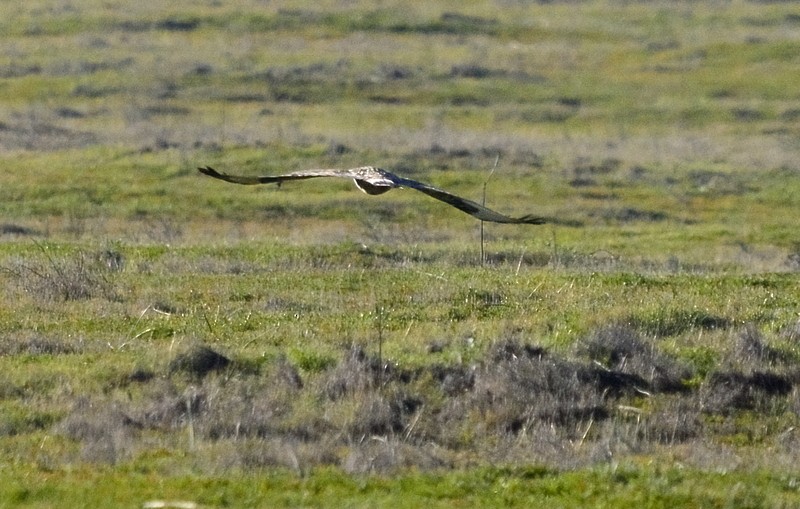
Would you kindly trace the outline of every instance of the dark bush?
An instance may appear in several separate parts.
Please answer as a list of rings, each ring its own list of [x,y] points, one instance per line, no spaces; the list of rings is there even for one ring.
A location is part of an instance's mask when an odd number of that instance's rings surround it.
[[[634,375],[644,382],[639,388],[657,392],[672,392],[685,390],[684,382],[693,376],[691,370],[679,362],[659,352],[653,343],[645,341],[635,329],[625,325],[610,325],[596,330],[578,344],[577,351],[613,371]]]
[[[728,371],[724,372],[711,373],[702,388],[701,397],[703,410],[710,413],[729,414],[738,410],[764,410],[769,408],[773,398],[786,396],[792,389],[792,383],[787,377],[773,373],[756,371],[749,375],[739,372]]]

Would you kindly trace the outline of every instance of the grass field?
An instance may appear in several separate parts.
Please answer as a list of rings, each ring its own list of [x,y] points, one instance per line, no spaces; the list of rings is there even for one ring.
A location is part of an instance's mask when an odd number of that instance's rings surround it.
[[[800,222],[800,13],[792,2],[517,2],[272,2],[203,2],[183,7],[41,0],[0,6],[0,282],[0,507],[376,507],[526,506],[571,507],[792,507],[800,503]],[[544,226],[484,224],[410,189],[367,197],[345,181],[305,181],[277,186],[238,187],[198,175],[198,166],[251,175],[373,164],[456,193],[511,215],[531,213],[553,219]]]

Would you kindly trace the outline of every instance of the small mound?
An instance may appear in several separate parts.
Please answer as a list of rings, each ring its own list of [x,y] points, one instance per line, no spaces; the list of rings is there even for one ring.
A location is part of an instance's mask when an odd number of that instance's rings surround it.
[[[231,360],[208,347],[203,345],[199,345],[191,348],[189,351],[178,355],[169,363],[169,373],[184,372],[196,376],[202,377],[213,371],[224,369],[231,364]]]

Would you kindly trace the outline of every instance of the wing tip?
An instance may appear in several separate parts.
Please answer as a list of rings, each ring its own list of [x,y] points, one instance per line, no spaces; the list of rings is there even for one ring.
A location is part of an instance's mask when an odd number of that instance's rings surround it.
[[[529,215],[519,217],[518,221],[519,223],[528,224],[538,225],[545,224],[549,222],[547,218],[537,216]]]
[[[198,167],[197,170],[202,174],[214,177],[218,176],[221,174],[219,172],[209,166],[204,166],[206,167]]]

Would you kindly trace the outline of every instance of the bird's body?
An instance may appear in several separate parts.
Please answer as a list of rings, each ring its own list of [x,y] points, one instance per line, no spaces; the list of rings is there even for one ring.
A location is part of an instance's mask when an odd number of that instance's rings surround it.
[[[546,222],[544,218],[528,215],[517,218],[507,216],[470,200],[462,198],[424,183],[401,177],[382,169],[368,166],[349,169],[314,169],[273,176],[263,176],[257,177],[230,175],[221,173],[210,167],[197,168],[201,173],[222,180],[233,183],[249,185],[275,183],[279,184],[285,181],[298,180],[321,177],[336,177],[353,179],[357,187],[369,195],[379,195],[395,188],[405,187],[414,189],[446,203],[483,221],[516,224],[542,224]]]

